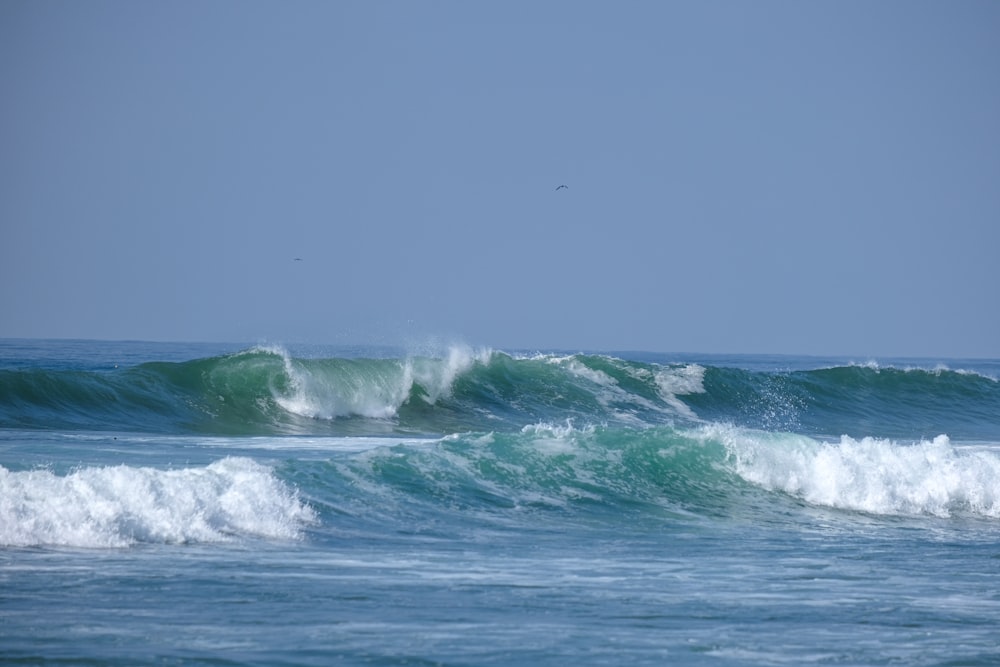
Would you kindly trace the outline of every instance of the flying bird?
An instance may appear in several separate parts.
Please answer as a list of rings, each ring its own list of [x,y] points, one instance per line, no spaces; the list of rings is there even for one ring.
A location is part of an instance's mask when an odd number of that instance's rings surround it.
[[[559,184],[561,185],[557,186],[556,191],[560,190],[565,188],[568,189],[568,186],[564,184]]]

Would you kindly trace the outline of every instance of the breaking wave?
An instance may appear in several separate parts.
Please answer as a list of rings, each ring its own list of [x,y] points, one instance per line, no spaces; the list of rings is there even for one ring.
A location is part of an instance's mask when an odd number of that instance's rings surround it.
[[[351,357],[301,358],[277,347],[257,347],[233,354],[178,362],[154,362],[113,370],[23,368],[0,370],[0,428],[106,430],[191,434],[244,435],[440,435],[468,431],[516,431],[529,424],[564,422],[631,427],[723,423],[770,431],[800,432],[822,437],[932,438],[941,432],[962,440],[1000,440],[1000,382],[991,377],[962,370],[882,367],[872,364],[789,371],[767,371],[701,363],[640,361],[605,355],[571,354],[513,355],[496,351],[455,346],[439,357],[357,358]]]
[[[204,467],[170,470],[125,466],[81,468],[62,477],[46,470],[11,472],[0,465],[0,546],[23,546],[52,545],[96,548],[125,547],[139,543],[223,542],[243,537],[294,539],[316,518],[313,512],[266,467],[247,458],[228,457]]]

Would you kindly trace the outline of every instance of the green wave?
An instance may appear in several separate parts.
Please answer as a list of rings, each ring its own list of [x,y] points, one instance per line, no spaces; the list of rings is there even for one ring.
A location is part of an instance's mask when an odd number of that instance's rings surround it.
[[[402,444],[380,447],[322,463],[296,462],[290,475],[318,509],[344,528],[353,516],[361,524],[379,520],[406,524],[440,516],[440,511],[462,514],[465,519],[517,516],[520,524],[526,512],[547,516],[603,517],[620,521],[624,513],[646,516],[731,513],[735,499],[751,487],[723,467],[727,454],[724,444],[665,426],[638,430],[541,424],[510,433],[482,433],[457,435],[427,444]]]
[[[803,506],[866,515],[1000,518],[1000,454],[995,447],[955,447],[946,436],[910,443],[871,438],[825,441],[797,434],[762,431],[718,424],[684,428],[665,426],[636,429],[537,424],[513,433],[476,433],[451,436],[437,441],[384,446],[322,462],[297,462],[296,483],[334,523],[385,521],[409,525],[440,519],[441,512],[489,520],[513,516],[523,526],[525,512],[556,519],[621,521],[648,518],[722,517],[773,520],[787,512],[799,513]],[[308,479],[302,476],[306,467],[314,474]]]
[[[688,397],[687,401],[700,416],[708,420],[721,420],[768,430],[802,431],[827,436],[931,437],[943,433],[970,440],[995,440],[1000,434],[1000,381],[979,374],[946,369],[901,368],[851,365],[781,373],[764,373],[724,368],[709,368],[705,374],[705,393]]]
[[[177,362],[152,362],[121,369],[92,370],[23,368],[0,370],[0,428],[70,429],[249,435],[290,434],[351,435],[408,434],[440,435],[459,432],[517,432],[526,425],[572,421],[577,424],[641,427],[722,422],[767,430],[798,431],[826,436],[932,437],[941,433],[965,439],[996,440],[1000,435],[1000,382],[980,374],[944,369],[908,369],[849,366],[777,372],[687,363],[653,363],[603,355],[511,355],[501,352],[455,348],[439,357],[359,358],[298,358],[279,348],[254,348],[234,354]]]

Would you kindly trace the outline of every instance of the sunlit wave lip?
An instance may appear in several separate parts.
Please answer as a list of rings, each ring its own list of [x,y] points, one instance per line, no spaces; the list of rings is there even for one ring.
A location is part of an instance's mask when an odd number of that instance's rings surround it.
[[[420,387],[420,399],[430,405],[451,395],[453,385],[457,378],[477,364],[487,364],[494,352],[488,349],[476,350],[463,346],[452,346],[442,358],[415,357],[410,356],[400,359],[377,359],[296,360],[282,348],[268,348],[283,359],[284,372],[290,383],[290,391],[273,388],[272,392],[275,402],[289,413],[315,419],[333,420],[341,417],[354,416],[384,420],[396,418],[400,407],[412,399],[416,387]]]

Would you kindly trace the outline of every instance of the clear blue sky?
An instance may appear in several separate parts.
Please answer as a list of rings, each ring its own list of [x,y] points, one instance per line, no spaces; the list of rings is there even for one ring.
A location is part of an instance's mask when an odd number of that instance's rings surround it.
[[[3,1],[0,16],[0,336],[395,344],[433,337],[504,349],[538,348],[887,356],[1000,356],[1000,1],[476,2]]]

